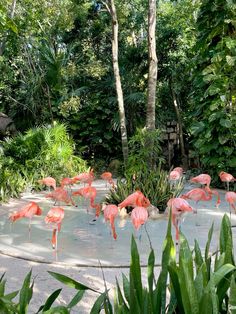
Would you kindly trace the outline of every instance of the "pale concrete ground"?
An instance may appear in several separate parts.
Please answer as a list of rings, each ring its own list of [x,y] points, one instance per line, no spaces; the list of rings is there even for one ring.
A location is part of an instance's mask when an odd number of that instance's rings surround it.
[[[44,199],[44,194],[24,194],[22,200],[13,200],[8,204],[0,205],[0,274],[6,271],[7,288],[9,292],[20,288],[24,278],[31,268],[35,277],[34,295],[29,310],[30,314],[36,313],[39,307],[53,291],[59,288],[64,288],[58,300],[62,304],[67,304],[76,293],[74,289],[65,286],[49,275],[48,270],[61,273],[71,277],[102,292],[104,288],[102,272],[98,265],[98,259],[101,261],[107,285],[112,296],[116,275],[120,280],[122,272],[128,275],[128,269],[121,266],[129,266],[130,250],[130,240],[133,230],[129,219],[124,226],[119,227],[117,222],[117,229],[118,237],[117,241],[111,240],[109,228],[103,222],[103,218],[100,217],[95,226],[84,227],[93,217],[93,213],[82,215],[86,211],[81,212],[82,218],[77,222],[78,208],[65,209],[68,213],[59,236],[59,250],[56,264],[55,255],[52,251],[50,245],[51,230],[47,230],[37,216],[32,227],[31,242],[27,238],[27,220],[22,220],[16,223],[11,231],[8,220],[8,213],[18,208],[30,200],[35,200],[48,209],[52,204]],[[210,224],[214,221],[215,227],[211,250],[217,249],[221,218],[225,212],[229,212],[228,206],[224,200],[224,191],[220,191],[222,202],[219,209],[215,209],[215,201],[198,203],[198,215],[187,214],[182,224],[182,230],[192,246],[195,238],[199,240],[200,247],[204,249]],[[167,222],[166,218],[154,221],[149,221],[146,226],[155,251],[157,263],[160,263],[162,246],[166,231]],[[86,292],[84,297],[72,313],[84,314],[89,313],[97,295],[92,292]],[[141,263],[146,264],[149,250],[148,239],[143,229],[136,236],[141,258]],[[98,180],[95,184],[99,192],[99,200],[106,192],[103,183]],[[186,185],[185,189],[190,191],[195,185]],[[232,228],[234,242],[236,238],[236,228]],[[143,273],[144,282],[146,282],[146,269],[144,266]],[[232,214],[232,222],[236,225],[236,216]],[[12,257],[14,256],[35,260],[31,261]],[[83,204],[79,204],[79,210],[84,209]],[[120,268],[112,268],[113,264],[122,267]],[[83,265],[76,268],[75,263]],[[141,234],[141,241],[137,240]],[[85,267],[87,265],[99,267]],[[86,228],[81,232],[82,227]],[[192,206],[196,204],[190,202]]]

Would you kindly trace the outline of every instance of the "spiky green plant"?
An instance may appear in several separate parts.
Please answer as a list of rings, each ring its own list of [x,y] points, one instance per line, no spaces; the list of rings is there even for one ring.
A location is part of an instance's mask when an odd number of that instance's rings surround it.
[[[105,197],[105,202],[114,204],[118,204],[122,202],[128,195],[134,192],[138,189],[150,200],[151,204],[157,207],[161,211],[165,211],[167,201],[172,197],[176,197],[180,194],[183,189],[184,184],[183,179],[180,180],[174,185],[169,182],[168,175],[167,171],[161,170],[159,166],[155,171],[145,171],[136,173],[135,177],[126,175],[125,179],[118,179],[116,187],[110,190],[109,194]]]

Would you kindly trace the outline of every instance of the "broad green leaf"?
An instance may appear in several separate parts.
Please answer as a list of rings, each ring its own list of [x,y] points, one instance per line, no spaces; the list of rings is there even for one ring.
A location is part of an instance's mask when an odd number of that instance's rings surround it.
[[[180,237],[180,242],[179,265],[179,280],[181,284],[180,286],[182,298],[183,305],[184,307],[185,313],[189,313],[198,314],[199,312],[199,305],[197,297],[197,293],[194,285],[193,278],[193,263],[192,254],[187,241],[185,237],[181,234]]]
[[[56,290],[49,296],[44,305],[43,307],[42,305],[42,310],[45,311],[49,310],[54,302],[56,300],[60,293],[62,289],[57,289],[59,290]]]
[[[80,283],[69,277],[56,272],[48,271],[48,273],[59,281],[68,286],[74,288],[78,290],[90,290],[99,293],[98,291],[92,288]]]
[[[127,304],[122,294],[117,278],[116,279],[116,291],[117,303],[120,305],[122,305],[122,309],[126,312],[124,313],[129,313],[129,309]]]
[[[229,129],[230,128],[232,127],[232,122],[230,120],[226,119],[222,119],[224,118],[220,119],[220,122],[219,122],[221,126],[222,126]]]
[[[132,293],[135,297],[132,301],[136,302],[136,297],[140,308],[141,309],[143,305],[143,293],[142,282],[141,273],[140,260],[138,251],[136,243],[133,235],[132,234],[131,247],[131,255],[130,274],[130,290],[133,290]]]
[[[18,290],[16,291],[15,291],[5,295],[4,298],[10,300],[14,299],[17,295],[19,292],[19,290]]]
[[[225,214],[223,218],[221,223],[220,238],[220,254],[225,253],[225,263],[230,263],[234,265],[233,254],[233,246],[232,235],[231,224],[229,219],[227,215]]]
[[[153,295],[154,277],[154,273],[155,257],[153,249],[152,249],[149,255],[148,264],[148,270],[147,268],[148,274],[148,278],[149,296],[150,300],[151,312],[155,311],[154,310],[154,302]]]
[[[154,292],[155,295],[154,312],[159,313],[165,313],[166,303],[166,290],[168,274],[168,265],[172,264],[175,265],[175,261],[176,255],[174,244],[172,239],[171,230],[171,212],[170,210],[169,217],[167,231],[166,237],[164,241],[163,247],[162,260],[162,264],[161,262],[162,267],[161,272],[158,279],[155,291]]]
[[[206,314],[213,313],[213,309],[212,304],[211,295],[210,291],[205,291],[207,292],[204,292],[201,300],[200,301],[200,306],[199,313],[202,314]]]
[[[202,254],[198,243],[196,239],[194,241],[194,249],[195,257],[194,257],[196,269],[198,273],[199,268],[200,268],[204,261],[203,260]]]
[[[210,246],[213,233],[214,227],[214,222],[209,230],[208,234],[208,238],[205,249],[205,262],[207,266],[208,272],[209,273],[210,264],[210,260],[211,260],[209,257],[209,250]]]
[[[82,299],[85,292],[85,290],[82,290],[78,291],[69,303],[67,307],[70,309],[77,305],[81,300]]]
[[[180,313],[185,313],[183,303],[183,298],[180,286],[179,275],[179,271],[177,267],[174,263],[171,263],[168,267],[169,275],[170,273],[171,286],[173,287],[177,301],[178,306],[180,311]]]
[[[26,276],[23,283],[22,287],[20,291],[19,300],[19,314],[25,314],[27,313],[28,305],[31,299],[32,295],[32,288],[30,287],[30,283],[32,271],[31,269],[30,271]]]
[[[230,287],[229,296],[228,309],[229,313],[234,314],[236,314],[236,287],[235,276],[234,274],[231,278]]]
[[[90,312],[90,314],[99,314],[102,308],[103,308],[104,302],[107,296],[107,293],[105,292],[103,293],[98,297],[93,306]]]
[[[122,273],[123,288],[124,294],[125,297],[128,303],[130,302],[130,284],[128,278]]]
[[[50,309],[42,313],[47,314],[70,314],[70,313],[66,307],[62,306],[57,306],[57,307]]]

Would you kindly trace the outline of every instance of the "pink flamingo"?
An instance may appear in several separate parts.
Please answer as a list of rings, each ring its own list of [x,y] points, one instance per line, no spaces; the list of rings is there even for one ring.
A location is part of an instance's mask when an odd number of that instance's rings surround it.
[[[53,225],[53,233],[51,241],[53,249],[57,250],[58,242],[58,232],[60,231],[61,227],[61,223],[64,217],[64,209],[60,207],[55,207],[50,209],[46,217],[45,216],[45,221],[47,224],[49,223]]]
[[[63,187],[68,186],[71,188],[71,184],[72,186],[75,182],[75,180],[67,177],[63,178],[62,178],[60,182],[61,187],[65,188]]]
[[[74,192],[73,191],[73,195],[78,195],[83,197],[87,199],[90,199],[90,205],[95,202],[94,201],[97,193],[97,192],[96,188],[91,186],[89,186],[81,188]]]
[[[115,186],[113,185],[115,185],[113,180],[112,179],[112,173],[110,172],[104,172],[103,174],[102,172],[101,178],[106,181],[107,181],[106,183],[106,188],[107,186],[107,182],[113,187]]]
[[[183,168],[181,167],[176,167],[172,170],[174,171],[176,171],[179,172],[182,176],[183,174]]]
[[[117,239],[117,235],[115,230],[115,226],[114,222],[116,217],[118,214],[118,207],[116,205],[110,204],[108,206],[107,204],[105,208],[104,209],[104,215],[105,221],[110,221],[111,228],[112,230],[112,234],[114,239]]]
[[[43,184],[47,186],[48,188],[49,186],[49,191],[51,186],[55,191],[56,187],[56,180],[54,178],[50,177],[47,177],[45,178],[37,181],[41,184]]]
[[[137,190],[137,191],[129,195],[124,201],[119,204],[118,205],[119,208],[127,207],[128,206],[135,207],[139,206],[140,207],[146,207],[150,206],[150,202],[148,198],[145,197],[141,191]]]
[[[226,182],[227,186],[227,191],[229,191],[229,183],[232,182],[236,181],[236,179],[233,177],[234,176],[226,172],[222,171],[219,174],[220,179],[222,182]]]
[[[88,172],[82,173],[74,177],[73,178],[74,182],[75,182],[79,181],[85,183],[83,184],[88,183],[90,187],[94,179],[94,171],[95,170],[91,169],[90,172]]]
[[[190,179],[190,182],[197,183],[202,184],[200,185],[205,185],[209,188],[210,188],[211,178],[211,176],[207,174],[201,174],[197,176]]]
[[[72,199],[69,195],[67,191],[62,187],[58,187],[53,191],[45,196],[47,198],[51,198],[55,201],[54,206],[58,200],[58,202],[63,202],[69,205],[69,204],[73,204],[71,205],[76,206]]]
[[[31,221],[33,216],[36,215],[40,216],[42,213],[42,211],[38,204],[33,201],[26,205],[18,211],[17,212],[13,212],[9,217],[9,219],[13,222],[24,217],[30,218],[29,219],[29,228],[28,226],[29,232],[29,237],[30,239],[31,227]]]
[[[211,178],[210,175],[206,174],[201,174],[195,177],[190,179],[190,182],[202,184],[200,185],[206,185],[205,188],[206,192],[211,195],[213,194],[217,196],[217,200],[216,207],[218,207],[221,201],[220,200],[220,196],[218,192],[216,190],[210,189]]]
[[[177,167],[175,168],[171,171],[169,175],[169,179],[173,184],[174,186],[178,180],[180,180],[183,174],[183,169],[181,167]]]
[[[148,212],[146,208],[138,206],[133,209],[131,213],[131,220],[136,230],[138,230],[140,227],[142,225],[147,221],[148,217]]]
[[[189,199],[195,201],[196,203],[196,215],[197,213],[197,205],[199,201],[208,201],[212,199],[212,194],[207,194],[205,189],[199,188],[194,188],[185,194],[181,195],[181,198],[185,199]],[[197,226],[197,221],[196,224]]]
[[[179,240],[179,231],[180,227],[181,219],[182,214],[186,212],[191,212],[195,211],[188,203],[185,199],[181,198],[171,198],[167,203],[167,207],[172,209],[172,222],[176,230],[176,243],[178,246]]]
[[[231,192],[229,191],[227,192],[226,192],[225,196],[225,200],[229,203],[230,215],[230,221],[231,219],[231,206],[234,210],[236,214],[236,194],[235,192]]]

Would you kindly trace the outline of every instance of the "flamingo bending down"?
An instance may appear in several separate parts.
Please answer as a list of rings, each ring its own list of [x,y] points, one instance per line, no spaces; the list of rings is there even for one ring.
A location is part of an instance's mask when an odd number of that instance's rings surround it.
[[[211,178],[211,176],[207,174],[201,174],[197,176],[190,179],[190,182],[197,183],[202,184],[200,185],[205,185],[209,188],[210,188]]]
[[[117,239],[117,234],[116,234],[114,222],[116,217],[118,214],[118,207],[116,205],[110,204],[108,206],[107,204],[105,208],[104,209],[104,215],[105,221],[110,221],[112,232],[113,238],[116,239]]]
[[[119,204],[118,205],[119,208],[127,207],[128,206],[135,207],[139,206],[140,207],[146,207],[150,206],[150,202],[148,198],[145,197],[141,191],[137,190],[137,191],[129,195],[124,201]]]
[[[39,217],[42,213],[42,212],[41,208],[38,205],[38,204],[33,201],[26,205],[18,211],[17,212],[13,212],[9,217],[9,219],[13,222],[24,217],[30,218],[29,219],[29,237],[30,239],[31,225],[31,220],[34,215],[38,215]]]
[[[74,202],[66,190],[62,187],[58,187],[58,188],[50,193],[49,193],[44,197],[49,198],[53,198],[51,199],[55,200],[55,205],[57,201],[59,202],[63,202],[69,205],[69,204],[73,204],[71,205],[76,206]]]
[[[226,172],[222,171],[219,174],[220,179],[222,182],[226,182],[227,186],[227,191],[229,191],[229,183],[232,182],[236,181],[236,178],[232,177],[234,176]]]
[[[71,184],[72,186],[75,182],[75,180],[67,177],[63,178],[62,178],[60,182],[61,187],[64,188],[65,186],[69,186],[71,190]]]
[[[103,174],[102,172],[101,178],[106,181],[114,188],[115,185],[113,180],[112,179],[112,173],[110,172],[104,172]],[[107,187],[107,182],[106,185]]]
[[[90,205],[93,204],[96,196],[97,192],[96,188],[91,186],[89,186],[81,188],[74,192],[73,191],[73,195],[78,195],[83,197],[87,199],[90,199]]]
[[[172,222],[176,230],[176,244],[178,244],[179,240],[179,230],[181,218],[182,214],[186,212],[193,212],[195,211],[188,203],[185,199],[179,197],[177,198],[171,198],[167,203],[167,207],[172,209]]]
[[[197,213],[197,205],[199,201],[208,201],[212,199],[212,192],[211,194],[207,194],[206,190],[201,188],[194,188],[185,194],[181,195],[181,198],[185,199],[189,199],[195,201],[196,203],[196,215]],[[197,226],[197,221],[196,224]]]
[[[61,227],[61,223],[64,217],[64,209],[59,207],[55,207],[50,209],[46,217],[45,216],[45,221],[47,224],[49,223],[53,225],[53,233],[51,241],[53,249],[56,249],[57,251],[58,238],[57,240],[58,234],[59,230],[60,232]]]
[[[140,227],[142,225],[147,221],[148,217],[148,212],[146,208],[144,207],[136,207],[132,210],[131,215],[131,220],[136,230],[138,230]]]
[[[92,169],[91,168],[90,172],[88,172],[82,173],[72,178],[74,181],[75,182],[79,181],[85,183],[83,184],[88,183],[90,187],[94,179],[94,170]]]
[[[47,186],[47,188],[48,186],[50,191],[50,187],[53,187],[54,191],[56,188],[56,180],[54,178],[50,177],[47,177],[45,178],[37,181],[41,184],[43,184]]]
[[[229,207],[230,205],[234,210],[236,214],[236,192],[228,192],[230,191],[226,192],[225,196],[225,200],[229,203]],[[231,216],[231,207],[230,209],[230,218]]]

